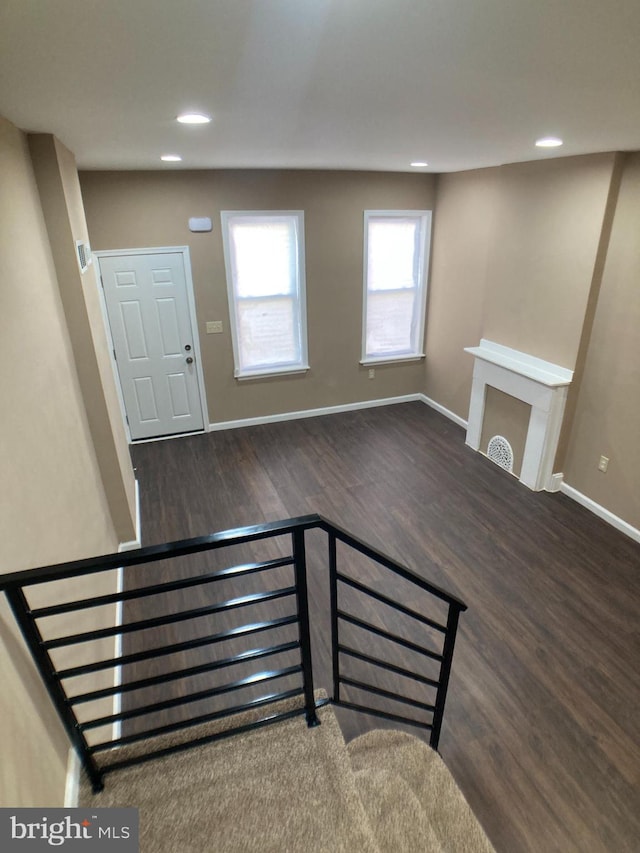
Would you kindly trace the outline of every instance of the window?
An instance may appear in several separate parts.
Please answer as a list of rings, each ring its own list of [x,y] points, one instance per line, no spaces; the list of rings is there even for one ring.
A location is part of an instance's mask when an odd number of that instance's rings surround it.
[[[307,355],[304,265],[304,212],[247,212],[225,211],[222,215],[223,240],[235,365],[235,377],[240,378],[308,370]]]
[[[422,358],[426,296],[426,276],[428,267],[431,223],[431,211],[364,211],[364,264],[363,363]]]

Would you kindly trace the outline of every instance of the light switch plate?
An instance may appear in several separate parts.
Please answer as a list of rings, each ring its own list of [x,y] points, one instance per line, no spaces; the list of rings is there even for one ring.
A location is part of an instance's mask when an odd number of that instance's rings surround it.
[[[217,334],[222,333],[223,329],[222,321],[206,321],[206,334]]]

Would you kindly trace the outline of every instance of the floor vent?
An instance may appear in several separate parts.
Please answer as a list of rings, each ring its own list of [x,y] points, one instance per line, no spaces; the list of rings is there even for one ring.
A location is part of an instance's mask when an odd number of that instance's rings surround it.
[[[513,451],[511,446],[507,439],[500,435],[496,435],[489,440],[487,451],[488,458],[501,467],[510,472],[513,472]]]

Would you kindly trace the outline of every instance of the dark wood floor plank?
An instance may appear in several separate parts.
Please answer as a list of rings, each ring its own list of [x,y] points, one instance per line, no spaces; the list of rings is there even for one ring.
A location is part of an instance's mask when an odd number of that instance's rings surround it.
[[[640,547],[561,494],[533,493],[464,444],[464,431],[419,402],[332,416],[255,427],[136,446],[132,452],[140,483],[144,545],[317,511],[467,601],[469,609],[462,617],[441,744],[444,758],[500,853],[636,853],[640,848],[640,634]],[[308,552],[316,685],[331,689],[325,537],[311,534]],[[172,610],[211,603],[214,590],[194,588],[162,604],[151,598],[127,605],[126,619],[145,618],[167,605]],[[383,592],[393,591],[408,605],[411,595],[367,563],[341,554],[345,568]],[[386,630],[410,637],[405,617],[362,603],[347,589],[344,600]],[[182,566],[139,570],[129,585],[224,564],[218,553]],[[208,687],[243,672],[238,666],[212,679],[205,675],[174,684],[170,696]],[[396,689],[400,677],[354,662],[356,676],[384,689]],[[340,720],[347,739],[382,721],[341,711]],[[262,558],[284,552],[289,544],[280,541],[237,550],[240,558]],[[196,628],[177,625],[155,633],[155,641],[176,641],[195,634]],[[180,654],[174,667],[193,665],[207,659],[210,647],[193,654]],[[258,645],[263,639],[250,638],[246,643],[220,644],[219,655]],[[392,661],[400,666],[416,665],[416,655],[399,647]],[[406,695],[429,702],[429,687],[412,684]],[[151,639],[129,635],[124,650],[143,648]],[[389,655],[384,639],[371,639],[371,654]],[[148,673],[143,665],[127,667],[126,678],[139,678]],[[226,616],[205,623],[218,629],[232,623]],[[274,602],[271,613],[288,613],[286,602]],[[221,706],[217,700],[197,706],[207,710]],[[161,672],[165,662],[155,661],[150,671]],[[240,588],[231,582],[224,587],[230,595]],[[167,695],[147,689],[144,697]],[[291,663],[286,656],[273,665]]]

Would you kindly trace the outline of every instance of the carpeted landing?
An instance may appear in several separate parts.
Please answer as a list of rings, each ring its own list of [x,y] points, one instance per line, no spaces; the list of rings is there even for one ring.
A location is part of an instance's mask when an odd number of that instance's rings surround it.
[[[140,853],[303,853],[392,853],[492,853],[493,849],[440,757],[420,740],[401,732],[378,730],[362,735],[346,746],[333,710],[328,706],[319,710],[321,726],[309,729],[302,716],[107,774],[104,792],[93,796],[88,786],[81,788],[80,805],[99,807],[134,806],[140,810]],[[133,747],[110,752],[115,761],[132,752]],[[190,736],[205,736],[216,729],[202,727]],[[174,738],[153,744],[154,748],[177,742]],[[249,718],[234,717],[233,725],[245,724]]]

